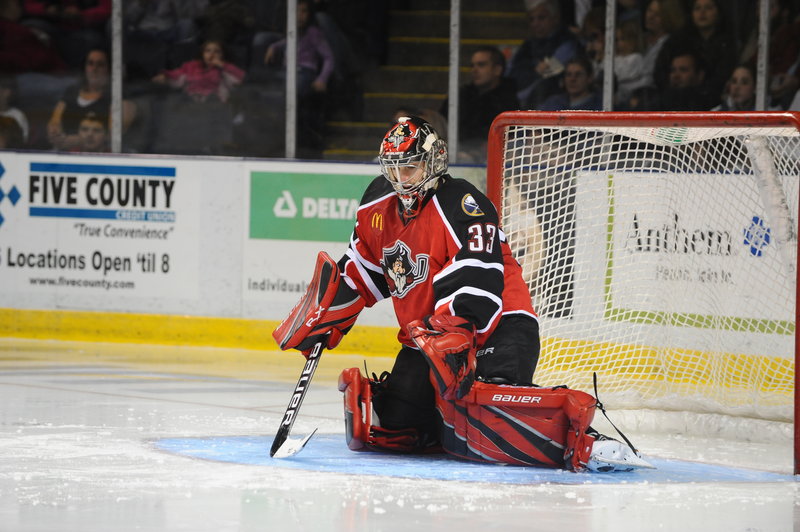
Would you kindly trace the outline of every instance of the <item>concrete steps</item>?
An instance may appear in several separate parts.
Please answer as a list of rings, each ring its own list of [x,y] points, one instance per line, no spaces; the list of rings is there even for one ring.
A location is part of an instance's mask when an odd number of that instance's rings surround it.
[[[406,9],[390,11],[386,64],[374,68],[363,75],[363,112],[361,121],[332,120],[326,123],[324,159],[370,161],[376,156],[381,137],[388,128],[395,109],[402,107],[439,109],[446,97],[448,88],[450,0],[410,0]],[[504,0],[498,1],[462,0],[461,7],[460,85],[468,80],[470,55],[479,45],[497,45],[509,57],[528,35],[528,23],[521,0]]]

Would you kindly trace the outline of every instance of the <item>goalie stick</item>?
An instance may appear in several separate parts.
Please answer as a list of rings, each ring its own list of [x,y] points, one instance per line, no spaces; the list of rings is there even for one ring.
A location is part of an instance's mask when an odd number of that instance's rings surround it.
[[[301,451],[316,431],[316,429],[300,440],[289,440],[288,437],[302,402],[306,394],[322,353],[327,338],[327,334],[312,347],[284,415],[271,447],[270,456],[276,458],[283,458],[291,456]]]

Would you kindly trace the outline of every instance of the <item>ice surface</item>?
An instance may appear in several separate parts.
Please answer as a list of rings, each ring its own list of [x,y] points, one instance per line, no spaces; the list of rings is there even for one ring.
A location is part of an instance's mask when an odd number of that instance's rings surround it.
[[[675,434],[628,434],[645,454],[660,465],[659,476],[673,470],[674,478],[637,476],[606,481],[587,475],[585,483],[572,473],[561,472],[560,476],[532,475],[529,484],[518,478],[524,468],[491,466],[491,475],[451,460],[447,464],[396,462],[383,457],[368,474],[355,468],[332,469],[329,465],[350,460],[343,441],[341,396],[330,376],[339,360],[334,355],[321,362],[332,371],[321,371],[313,382],[292,432],[293,438],[320,429],[303,452],[276,467],[268,449],[294,385],[291,369],[267,367],[251,376],[224,376],[227,371],[208,372],[187,362],[181,371],[166,371],[161,364],[142,365],[115,357],[112,349],[78,357],[61,346],[48,355],[40,345],[0,344],[0,531],[173,531],[428,530],[689,531],[793,531],[798,507],[798,484],[792,476],[791,443],[743,443],[730,439],[698,439]],[[232,456],[223,446],[248,442],[256,458],[258,445],[263,442],[263,459],[228,461],[191,456],[166,443],[205,442],[199,447]],[[446,467],[468,479],[441,475]],[[414,475],[413,469],[440,474]],[[301,360],[291,359],[299,375]],[[412,474],[397,474],[410,466]]]

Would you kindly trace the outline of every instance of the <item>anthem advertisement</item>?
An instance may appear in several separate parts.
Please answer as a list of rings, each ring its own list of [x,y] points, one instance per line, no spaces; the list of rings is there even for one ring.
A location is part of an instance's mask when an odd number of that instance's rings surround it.
[[[717,330],[720,337],[730,339],[731,352],[743,352],[750,336],[766,333],[792,339],[794,332],[792,299],[782,296],[792,289],[794,264],[788,263],[774,231],[775,213],[764,207],[761,194],[751,174],[687,174],[622,172],[606,173],[585,172],[576,176],[576,186],[574,267],[576,315],[599,312],[609,321],[628,328],[634,324],[653,328],[654,343],[680,329],[675,335],[691,346],[692,330]],[[782,186],[793,223],[797,223],[797,177],[782,176]],[[590,273],[604,270],[603,276]]]

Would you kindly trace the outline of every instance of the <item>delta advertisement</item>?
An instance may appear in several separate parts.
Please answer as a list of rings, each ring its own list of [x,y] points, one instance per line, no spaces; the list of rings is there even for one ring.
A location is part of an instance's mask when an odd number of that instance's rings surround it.
[[[375,178],[379,171],[376,165],[339,165],[335,173],[327,173],[318,165],[308,163],[292,166],[291,171],[266,169],[262,166],[251,168],[248,173],[248,184],[244,199],[249,218],[243,257],[242,291],[245,308],[252,313],[278,315],[284,317],[305,291],[313,272],[318,252],[323,250],[336,260],[344,254],[353,230],[361,196],[369,183]],[[361,316],[360,322],[375,325],[389,325],[395,323],[390,307],[381,303]]]
[[[58,306],[83,299],[105,293],[108,308],[113,307],[114,298],[134,295],[138,297],[196,298],[198,285],[197,262],[198,236],[194,229],[199,214],[196,187],[186,186],[187,175],[175,165],[149,161],[138,164],[122,159],[36,155],[24,156],[0,153],[0,291],[22,300],[29,296],[50,296]],[[97,299],[89,306],[97,308]]]

